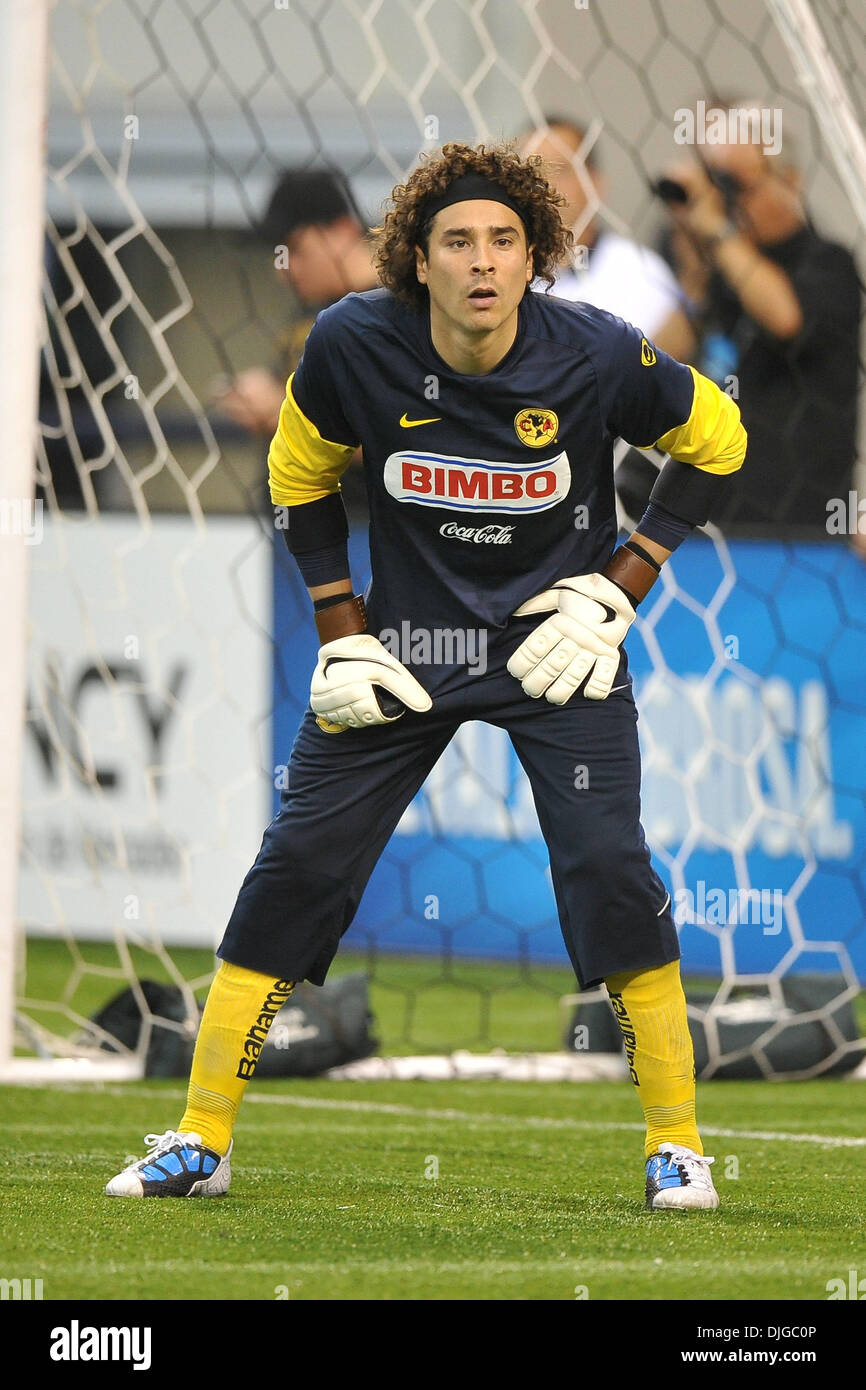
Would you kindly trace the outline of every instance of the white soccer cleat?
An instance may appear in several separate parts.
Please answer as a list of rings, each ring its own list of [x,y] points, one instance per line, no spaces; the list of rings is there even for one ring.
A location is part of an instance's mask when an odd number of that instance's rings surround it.
[[[646,1160],[646,1205],[651,1211],[666,1210],[715,1209],[719,1204],[719,1197],[712,1180],[710,1166],[715,1160],[711,1157],[703,1157],[686,1147],[663,1142],[656,1153]]]
[[[204,1145],[198,1133],[168,1131],[161,1135],[153,1134],[146,1135],[144,1141],[149,1148],[145,1157],[132,1163],[106,1185],[105,1194],[114,1197],[177,1197],[222,1196],[228,1189],[231,1177],[230,1158],[233,1141],[224,1157]]]

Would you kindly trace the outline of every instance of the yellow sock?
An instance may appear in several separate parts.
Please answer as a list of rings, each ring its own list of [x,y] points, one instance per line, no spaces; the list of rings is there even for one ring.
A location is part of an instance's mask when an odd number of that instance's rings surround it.
[[[228,1150],[239,1105],[247,1083],[252,1075],[274,1018],[291,995],[295,983],[251,971],[222,961],[210,987],[195,1048],[185,1112],[178,1128],[183,1132],[198,1132],[205,1145],[223,1155]]]
[[[612,1005],[623,1035],[632,1080],[638,1089],[647,1124],[646,1157],[655,1153],[663,1142],[679,1143],[702,1156],[703,1150],[696,1124],[695,1101],[694,1056],[678,960],[662,967],[610,976],[606,982]]]

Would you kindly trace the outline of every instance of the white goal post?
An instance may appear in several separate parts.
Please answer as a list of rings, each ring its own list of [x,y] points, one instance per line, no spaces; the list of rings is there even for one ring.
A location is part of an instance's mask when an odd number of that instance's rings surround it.
[[[33,495],[43,232],[45,98],[48,51],[48,0],[10,0],[0,8],[0,309],[0,414],[5,426],[0,472],[2,476],[3,533],[0,537],[0,622],[3,631],[0,640],[0,785],[0,1078],[7,1080],[22,1068],[13,1062],[18,866],[20,835],[20,789],[27,611],[27,551],[23,525],[15,525],[15,515]],[[38,1061],[34,1066],[48,1078]]]
[[[788,51],[798,79],[808,96],[824,135],[826,144],[862,229],[866,234],[866,135],[853,108],[850,97],[815,17],[809,0],[765,0]]]
[[[0,779],[0,1082],[73,1082],[95,1077],[108,1081],[133,1079],[143,1074],[140,1060],[130,1057],[14,1057],[18,868],[21,826],[20,787],[26,651],[28,554],[24,519],[33,504],[37,390],[40,341],[44,222],[44,157],[50,0],[7,0],[0,8],[0,323],[0,418],[4,423],[0,532]]]

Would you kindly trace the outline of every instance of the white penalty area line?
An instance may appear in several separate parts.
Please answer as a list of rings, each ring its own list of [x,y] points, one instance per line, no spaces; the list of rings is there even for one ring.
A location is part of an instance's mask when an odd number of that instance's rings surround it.
[[[243,1105],[266,1105],[335,1112],[388,1115],[403,1118],[474,1124],[519,1125],[526,1128],[601,1132],[616,1131],[645,1133],[646,1125],[640,1122],[591,1121],[572,1118],[507,1114],[492,1112],[466,1112],[454,1109],[423,1108],[384,1102],[259,1094],[252,1091],[245,1096]],[[866,1148],[866,1137],[778,1131],[749,1130],[700,1125],[701,1136],[765,1142],[804,1143],[831,1148]],[[186,1092],[136,1088],[136,1096],[145,1094],[160,1098],[185,1098]],[[129,1097],[128,1088],[113,1089],[113,1094]]]

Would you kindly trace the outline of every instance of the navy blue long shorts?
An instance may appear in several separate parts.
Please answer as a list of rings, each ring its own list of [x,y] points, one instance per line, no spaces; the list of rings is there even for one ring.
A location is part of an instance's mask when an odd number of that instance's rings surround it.
[[[506,730],[529,780],[550,860],[555,897],[564,943],[583,989],[619,972],[657,967],[680,957],[667,891],[653,868],[640,821],[640,760],[635,702],[623,659],[614,689],[604,701],[575,695],[562,707],[526,695],[504,664],[537,620],[517,620],[489,647],[483,676],[464,668],[451,676],[426,715],[408,712],[395,723],[329,734],[320,729],[308,708],[293,746],[280,811],[267,828],[257,859],[245,878],[217,954],[228,962],[283,979],[323,983],[342,936],[353,920],[368,879],[402,815],[462,722],[478,719]]]

